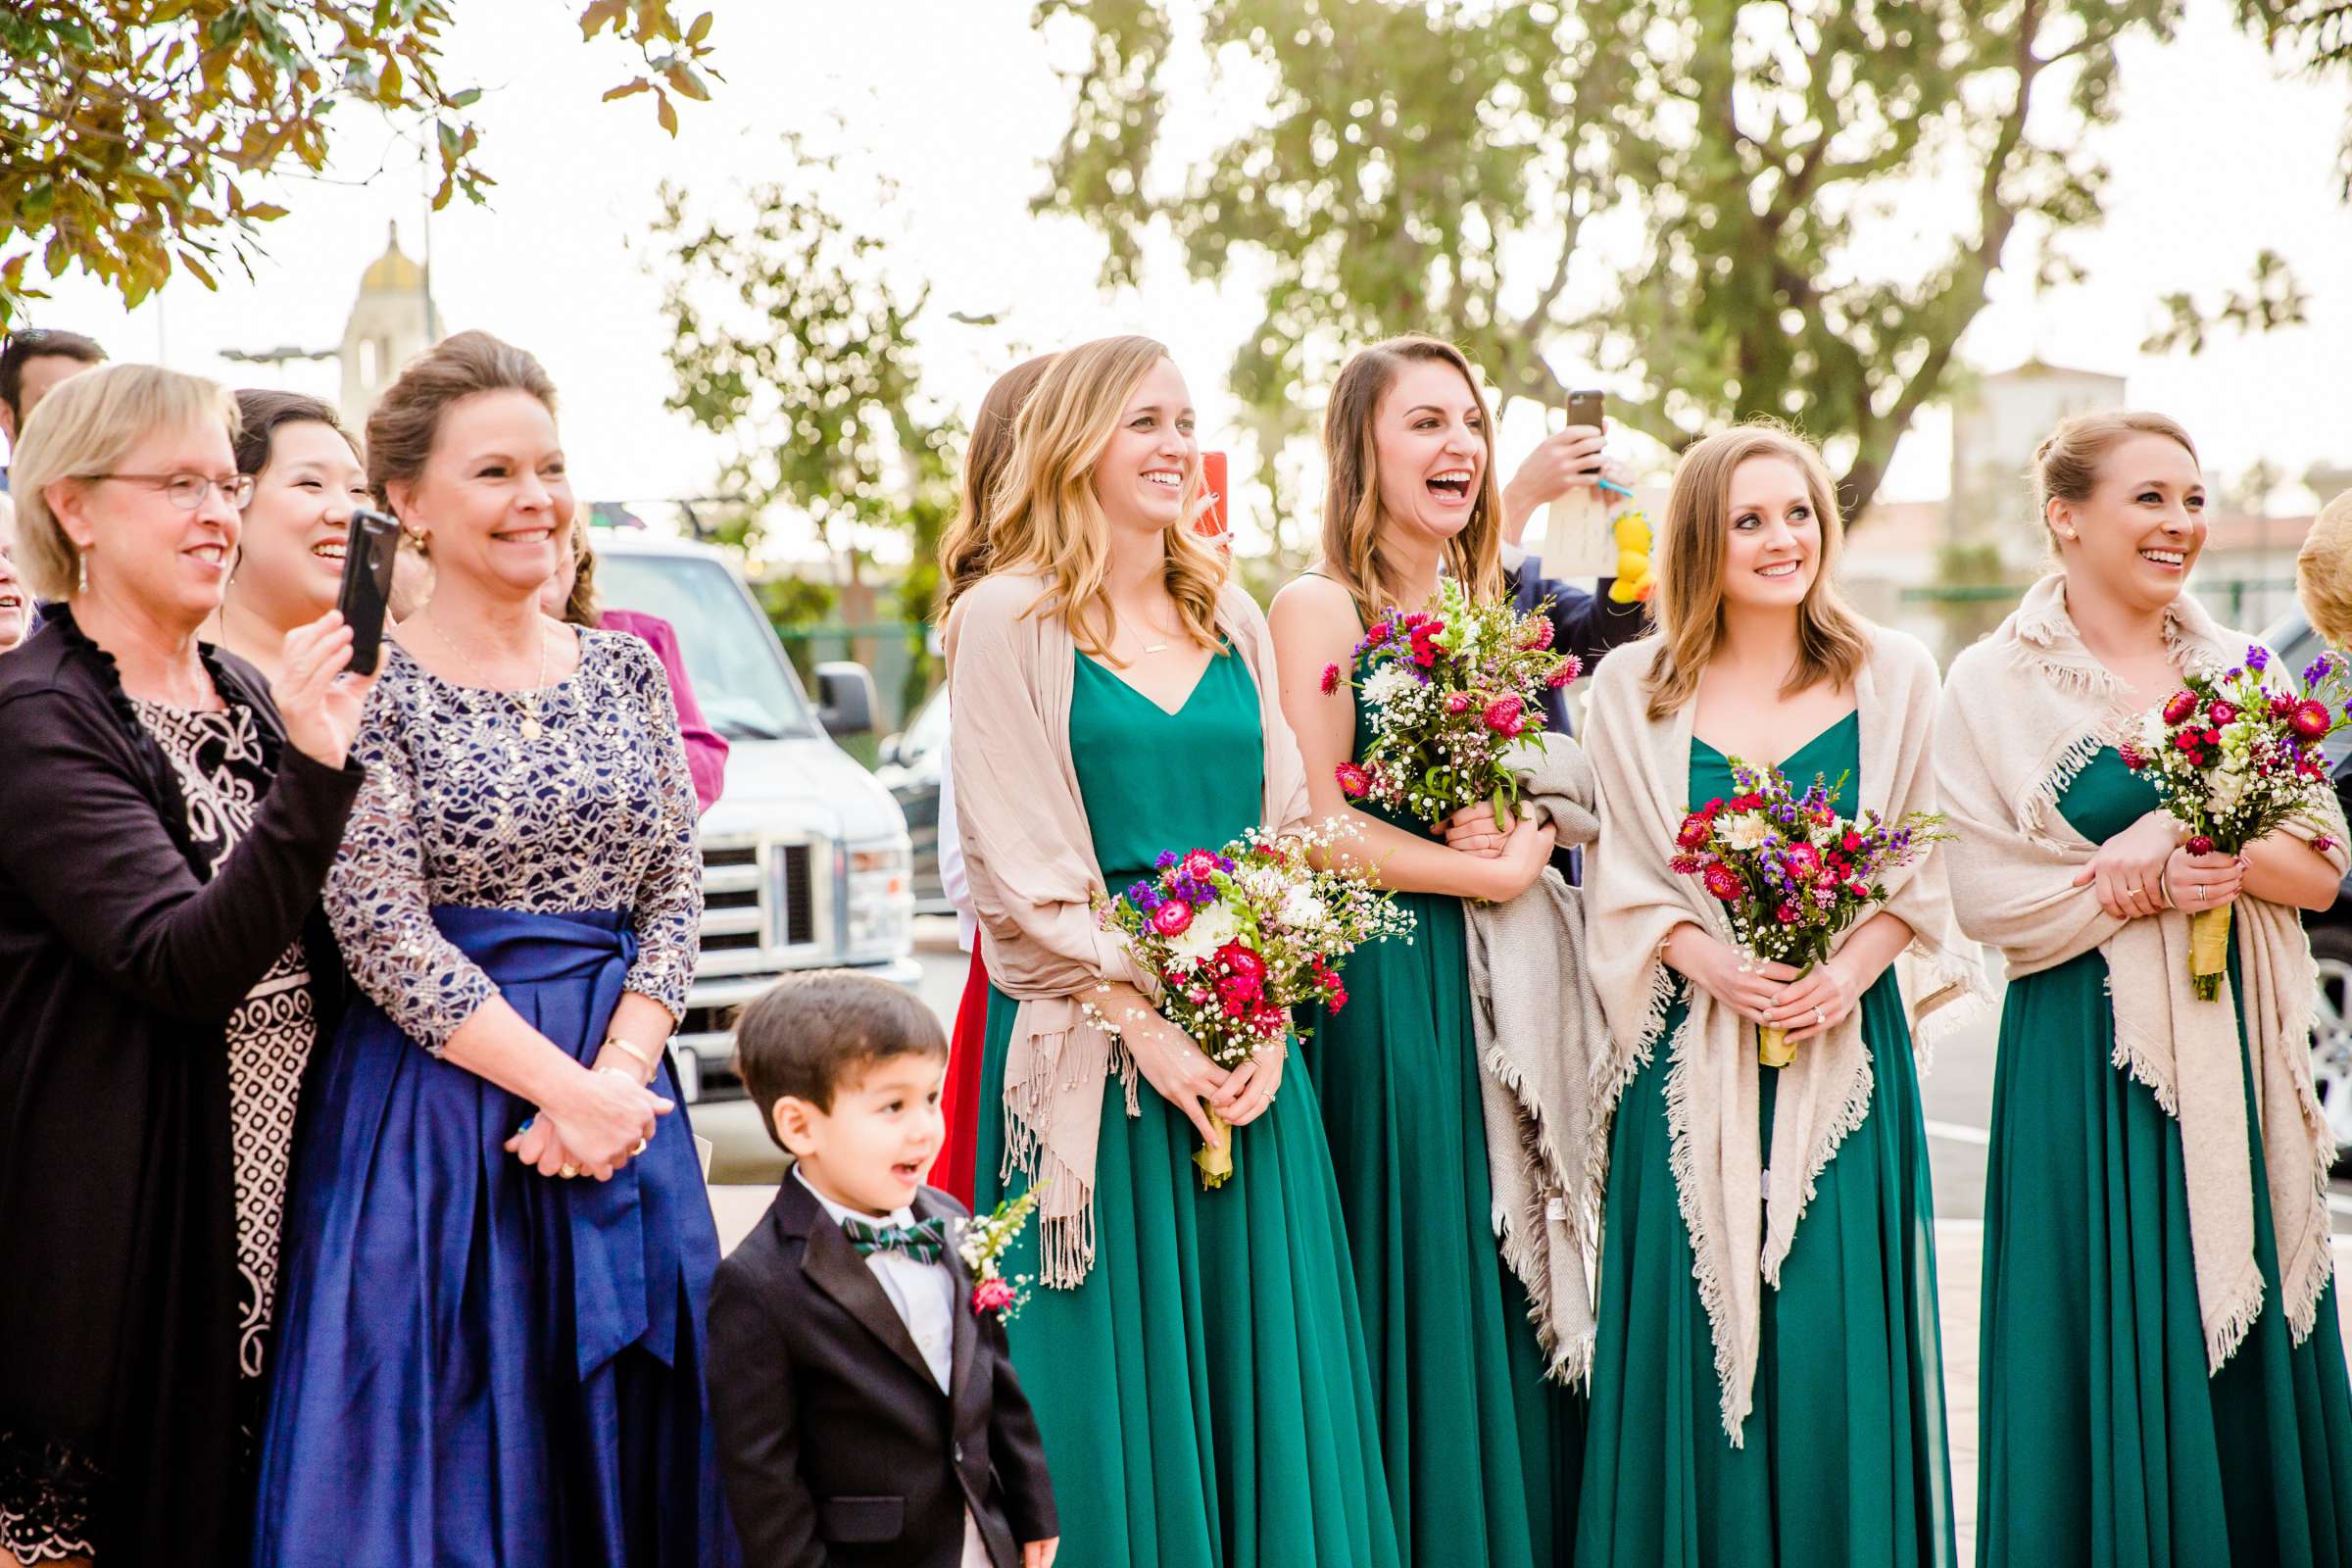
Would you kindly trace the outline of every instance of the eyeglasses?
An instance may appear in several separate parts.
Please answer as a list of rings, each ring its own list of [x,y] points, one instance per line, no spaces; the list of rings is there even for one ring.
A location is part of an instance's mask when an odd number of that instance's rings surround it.
[[[254,475],[239,474],[218,479],[191,472],[170,474],[100,473],[81,476],[91,480],[111,480],[139,483],[164,492],[174,506],[183,511],[194,512],[200,509],[211,492],[217,489],[229,507],[241,511],[252,498],[255,486]]]

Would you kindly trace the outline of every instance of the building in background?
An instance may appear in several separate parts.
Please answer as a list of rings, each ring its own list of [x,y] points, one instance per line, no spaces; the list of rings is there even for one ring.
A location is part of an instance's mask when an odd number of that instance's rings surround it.
[[[409,360],[427,349],[440,335],[425,267],[400,250],[397,222],[390,226],[386,249],[364,272],[358,297],[346,321],[341,345],[336,352],[341,371],[340,411],[352,428],[363,428],[377,400]]]
[[[2124,377],[2030,361],[2009,370],[1982,376],[1958,389],[1952,405],[1951,477],[1943,542],[1947,551],[2018,570],[2031,570],[2045,558],[2045,544],[2034,514],[2029,473],[2034,449],[2060,420],[2075,414],[2125,408]]]

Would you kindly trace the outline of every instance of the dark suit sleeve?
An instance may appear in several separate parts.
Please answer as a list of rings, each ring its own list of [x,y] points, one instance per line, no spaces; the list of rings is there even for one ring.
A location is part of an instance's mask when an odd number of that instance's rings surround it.
[[[1014,1374],[1004,1325],[993,1314],[981,1324],[982,1344],[992,1363],[991,1454],[1004,1493],[1007,1516],[1017,1542],[1024,1544],[1057,1538],[1060,1533],[1041,1434],[1031,1406]]]
[[[113,715],[57,690],[22,695],[0,710],[0,732],[10,736],[12,756],[0,768],[0,868],[83,961],[156,1011],[199,1021],[223,1019],[303,930],[305,917],[316,907],[365,773],[356,762],[329,769],[288,745],[281,752],[277,774],[237,849],[209,882],[199,880],[146,794],[124,773]]]
[[[728,1498],[749,1568],[824,1568],[828,1557],[817,1530],[817,1507],[801,1475],[799,1423],[786,1340],[761,1299],[758,1276],[734,1257],[718,1267],[708,1315],[709,1384],[715,1435]]]
[[[1536,602],[1550,601],[1549,615],[1555,631],[1555,647],[1580,659],[1588,675],[1608,650],[1643,636],[1647,630],[1645,607],[1639,602],[1620,606],[1606,596],[1615,578],[1601,578],[1596,590],[1589,592],[1559,579],[1532,576],[1540,570],[1540,563],[1532,558],[1521,566],[1522,577],[1532,577],[1532,597]]]

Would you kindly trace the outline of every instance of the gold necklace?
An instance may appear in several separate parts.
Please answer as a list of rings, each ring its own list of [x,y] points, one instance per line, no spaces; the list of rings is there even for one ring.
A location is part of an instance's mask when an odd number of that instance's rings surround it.
[[[547,685],[547,638],[543,617],[539,623],[539,665],[537,683],[531,695],[530,710],[519,719],[518,732],[524,743],[535,743],[545,730],[542,722]],[[426,620],[438,638],[460,661],[469,675],[479,676],[478,666],[430,615],[418,617]],[[516,693],[501,692],[502,696],[516,697]]]

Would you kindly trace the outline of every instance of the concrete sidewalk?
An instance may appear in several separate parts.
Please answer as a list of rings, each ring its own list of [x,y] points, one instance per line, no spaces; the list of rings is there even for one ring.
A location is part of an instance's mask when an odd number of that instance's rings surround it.
[[[1936,1222],[1937,1275],[1955,1520],[1961,1562],[1973,1562],[1979,1447],[1978,1421],[1979,1302],[1983,1232],[1981,1220],[1953,1219]],[[718,1186],[710,1189],[723,1250],[731,1250],[764,1212],[775,1189],[763,1186]],[[2352,1262],[2352,1237],[2340,1237],[2336,1243],[2339,1270]],[[2338,1291],[2338,1311],[2352,1339],[2352,1310],[2347,1310],[2345,1293]]]

